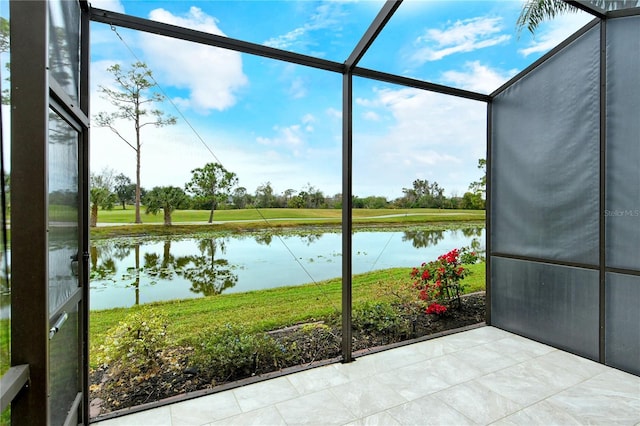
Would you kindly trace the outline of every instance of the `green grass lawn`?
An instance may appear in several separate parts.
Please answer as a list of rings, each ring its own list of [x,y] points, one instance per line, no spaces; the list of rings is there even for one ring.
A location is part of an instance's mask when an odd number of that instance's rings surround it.
[[[441,221],[458,220],[457,217],[463,217],[467,220],[483,220],[485,212],[481,210],[406,209],[352,209],[353,219],[360,219],[369,221],[400,222],[417,220],[423,221],[427,218],[437,219]],[[273,219],[296,219],[341,220],[341,209],[305,209],[273,208],[271,209],[250,209],[216,210],[214,214],[214,221],[237,221],[250,220],[259,221]],[[126,210],[115,208],[111,210],[100,210],[98,214],[98,223],[133,224],[135,220],[134,209],[129,205]],[[172,216],[172,222],[176,224],[187,222],[207,222],[209,217],[209,211],[203,210],[176,210]],[[143,207],[142,212],[142,223],[163,223],[163,214],[145,214]],[[396,217],[381,217],[393,215]]]
[[[10,320],[6,319],[4,320],[0,320],[0,377],[9,369],[10,365],[10,345],[11,337]]]
[[[107,331],[115,326],[129,314],[135,312],[159,312],[167,316],[170,325],[167,331],[168,340],[179,343],[195,339],[202,332],[217,328],[227,323],[245,326],[254,331],[266,331],[339,313],[341,309],[341,278],[336,278],[316,283],[241,293],[224,294],[209,297],[153,303],[127,308],[121,308],[99,311],[92,311],[90,315],[90,351],[93,360],[100,349]],[[410,284],[411,280],[409,275],[411,268],[393,268],[353,276],[353,304],[366,301],[390,301],[397,300],[391,291]],[[473,292],[485,289],[485,263],[480,263],[469,267],[471,273],[465,279],[466,292]]]

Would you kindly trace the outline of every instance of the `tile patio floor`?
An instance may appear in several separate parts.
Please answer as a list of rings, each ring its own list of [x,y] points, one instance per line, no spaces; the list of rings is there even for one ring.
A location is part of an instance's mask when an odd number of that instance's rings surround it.
[[[97,423],[98,426],[135,425],[468,425],[640,425],[640,378],[492,327],[484,327],[362,357],[349,364],[333,364],[219,393]]]

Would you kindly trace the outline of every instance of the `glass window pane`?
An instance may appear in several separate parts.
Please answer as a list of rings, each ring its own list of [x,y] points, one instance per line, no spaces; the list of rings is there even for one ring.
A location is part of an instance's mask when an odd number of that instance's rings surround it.
[[[78,286],[78,281],[72,258],[77,257],[78,246],[78,133],[54,112],[50,110],[49,123],[49,260],[49,308],[51,313],[61,306]]]
[[[10,366],[11,358],[11,289],[9,277],[10,247],[4,245],[4,240],[0,234],[0,377],[6,373]],[[10,113],[9,108],[4,105],[9,103],[9,83],[8,68],[6,64],[10,63],[9,47],[10,39],[8,2],[2,1],[0,5],[0,66],[2,71],[1,90],[1,95],[3,107],[1,129],[5,132],[9,129]],[[7,208],[9,210],[9,173],[6,166],[10,163],[8,157],[2,167],[4,175],[5,190],[4,195]],[[0,414],[0,425],[10,424],[11,404]],[[4,133],[5,148],[5,156],[7,155],[9,142],[8,134]],[[3,226],[8,223],[9,218],[5,216],[5,211],[0,210]]]
[[[67,1],[57,0],[49,2],[50,17],[49,40],[50,71],[52,76],[73,100],[78,101],[79,85],[79,52],[80,30],[80,8],[77,1]]]
[[[0,234],[0,354],[0,377],[10,368],[11,341],[11,290],[9,277],[10,247],[4,247],[4,241]],[[1,2],[0,7],[0,65],[2,72],[1,89],[2,104],[8,103],[9,89],[9,78],[6,64],[10,62],[9,47],[10,37],[9,25],[8,2]],[[8,106],[3,106],[1,127],[4,132],[5,156],[7,156],[9,142],[9,138],[6,132],[9,128],[10,112]],[[7,168],[10,159],[6,157],[2,170],[4,174],[5,193],[4,193],[7,210],[10,210],[9,201],[10,174]],[[8,409],[0,415],[0,424],[4,424],[6,420],[10,419],[10,410]],[[3,227],[11,218],[5,216],[6,211],[1,211]],[[11,241],[7,241],[8,246]]]

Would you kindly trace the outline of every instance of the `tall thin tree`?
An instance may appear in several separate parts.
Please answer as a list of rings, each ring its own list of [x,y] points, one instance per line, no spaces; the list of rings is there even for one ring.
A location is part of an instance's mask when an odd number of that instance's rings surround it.
[[[162,102],[165,98],[162,94],[152,90],[155,85],[151,71],[144,62],[134,62],[126,72],[117,63],[106,69],[114,76],[115,88],[99,86],[99,91],[105,99],[118,109],[114,112],[100,112],[95,118],[95,122],[98,127],[104,127],[108,128],[136,152],[136,157],[135,223],[142,223],[140,212],[141,186],[140,174],[142,141],[141,140],[141,129],[146,126],[152,125],[156,127],[161,127],[176,124],[176,118],[166,114],[158,109],[145,109],[156,103]],[[117,128],[117,120],[124,120],[132,122],[135,131],[133,141]],[[150,117],[146,121],[145,117]]]

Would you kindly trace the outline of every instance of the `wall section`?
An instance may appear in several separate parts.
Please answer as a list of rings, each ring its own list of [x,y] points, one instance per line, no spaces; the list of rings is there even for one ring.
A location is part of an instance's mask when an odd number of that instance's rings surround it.
[[[590,29],[496,95],[491,107],[490,176],[490,228],[489,232],[491,324],[629,372],[640,376],[640,191],[640,16],[608,19]],[[600,42],[603,25],[606,29],[606,43]],[[600,90],[604,80],[607,90]],[[607,62],[601,67],[601,57]]]
[[[607,271],[605,285],[605,357],[606,364],[640,375],[640,16],[631,17],[612,19],[607,22],[606,65],[607,80],[606,101],[606,200],[604,215],[606,232],[606,261]]]

